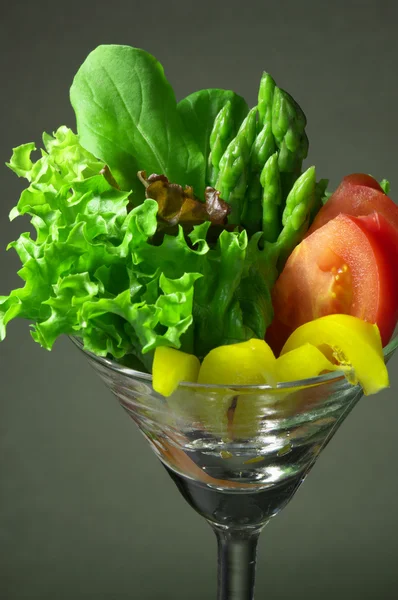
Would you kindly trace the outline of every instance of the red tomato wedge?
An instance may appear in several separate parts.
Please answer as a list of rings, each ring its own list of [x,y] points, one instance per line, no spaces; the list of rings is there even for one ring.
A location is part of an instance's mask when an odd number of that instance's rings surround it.
[[[341,213],[356,216],[363,216],[371,214],[375,211],[384,216],[386,220],[398,230],[398,207],[384,192],[377,181],[371,176],[364,174],[353,174],[344,178],[341,184],[318,213],[307,235],[311,234]]]
[[[299,326],[320,317],[331,314],[349,314],[378,325],[383,344],[388,344],[398,320],[398,231],[379,213],[363,217],[355,217],[341,214],[316,231],[301,242],[291,254],[273,289],[274,320],[267,332],[266,339],[277,355],[290,334]]]

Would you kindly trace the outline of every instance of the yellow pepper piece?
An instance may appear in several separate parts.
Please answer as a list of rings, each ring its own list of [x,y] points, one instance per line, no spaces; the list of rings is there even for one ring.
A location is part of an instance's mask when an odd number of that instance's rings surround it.
[[[199,372],[198,383],[204,384],[237,385],[256,385],[267,384],[272,377],[273,369],[276,359],[271,349],[265,341],[257,339],[252,339],[245,342],[217,347],[211,351],[204,359]]]
[[[196,382],[200,367],[200,362],[196,356],[182,352],[172,348],[163,346],[156,348],[154,358],[152,374],[153,374],[153,389],[159,393],[166,397],[172,394],[178,386],[180,382]]]
[[[230,408],[233,403],[234,398],[232,393],[227,394],[224,390],[213,393],[200,394],[196,399],[195,411],[194,413],[196,418],[204,427],[211,434],[222,439],[229,439],[231,436],[230,428],[231,422],[231,413]]]
[[[198,383],[230,386],[237,385],[265,385],[274,382],[273,372],[276,359],[271,349],[265,341],[257,339],[252,339],[245,342],[223,346],[213,349],[204,359],[199,374]],[[259,408],[256,397],[251,394],[248,395],[248,403],[242,394],[237,398],[231,394],[219,393],[210,401],[203,400],[199,404],[200,418],[209,431],[214,432],[224,438],[245,437],[250,437],[257,432],[259,425]],[[231,404],[236,407],[230,411]],[[263,398],[260,404],[264,404]]]
[[[313,344],[321,349],[325,346],[330,347],[336,360],[343,366],[351,366],[355,373],[355,383],[359,382],[364,391],[365,395],[371,395],[389,386],[388,372],[384,360],[380,334],[377,326],[364,321],[356,317],[348,315],[335,314],[326,316],[304,324],[293,332],[287,341],[281,353],[283,355],[307,343]]]
[[[315,346],[309,343],[306,343],[301,346],[283,354],[276,360],[275,367],[275,378],[278,383],[296,381],[311,378],[317,376],[324,371],[332,371],[342,369],[339,365],[332,364],[320,350]]]

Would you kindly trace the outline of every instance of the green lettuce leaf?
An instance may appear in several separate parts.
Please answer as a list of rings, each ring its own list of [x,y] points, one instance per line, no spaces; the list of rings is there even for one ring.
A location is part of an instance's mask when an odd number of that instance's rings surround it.
[[[180,225],[175,235],[159,235],[157,202],[150,198],[130,211],[130,191],[117,190],[109,181],[109,173],[102,163],[82,147],[77,136],[63,126],[52,136],[44,135],[45,147],[37,161],[32,160],[35,144],[27,144],[15,149],[9,165],[18,174],[29,181],[10,217],[29,214],[36,234],[24,233],[10,245],[19,255],[22,265],[19,274],[25,285],[0,298],[0,338],[4,339],[8,323],[17,316],[32,321],[32,338],[49,351],[61,334],[80,336],[86,349],[100,356],[111,355],[117,359],[133,354],[150,370],[154,349],[165,344],[202,357],[214,347],[255,337],[262,338],[272,318],[272,306],[269,291],[276,277],[276,257],[271,245],[259,250],[260,233],[249,241],[245,232],[223,230],[215,243],[210,241],[212,224],[208,220],[194,227],[188,237]]]
[[[137,171],[144,170],[149,174],[165,174],[171,182],[193,187],[197,196],[203,197],[205,182],[205,163],[203,155],[196,143],[181,121],[174,93],[164,74],[163,67],[153,56],[142,50],[127,46],[113,45],[102,45],[91,52],[75,76],[70,92],[71,103],[75,111],[78,132],[82,145],[108,165],[121,188],[125,190],[133,190],[132,203],[137,206],[144,198],[144,189],[137,177]]]
[[[191,244],[187,243],[181,226],[176,236],[165,235],[162,244],[157,246],[149,244],[142,245],[135,250],[135,259],[148,273],[157,268],[168,277],[174,278],[180,277],[182,272],[202,274],[195,284],[192,312],[193,316],[192,347],[184,348],[202,358],[212,349],[220,345],[244,341],[253,337],[263,338],[267,327],[272,319],[273,313],[270,290],[277,277],[276,264],[277,252],[272,245],[268,245],[261,251],[259,246],[260,233],[249,242],[245,231],[240,232],[223,230],[214,248],[207,243],[210,221],[194,227],[189,237]]]
[[[139,357],[163,344],[179,347],[181,336],[191,327],[194,284],[201,274],[181,272],[175,279],[166,277],[156,264],[142,265],[140,247],[146,247],[157,228],[157,202],[150,200],[128,213],[129,192],[117,190],[103,176],[103,165],[81,147],[76,136],[64,127],[53,136],[44,136],[46,149],[35,163],[30,159],[35,144],[28,144],[15,149],[9,165],[18,175],[26,177],[30,183],[12,213],[12,217],[28,213],[37,234],[35,240],[26,232],[8,246],[18,253],[23,266],[18,274],[26,285],[0,298],[0,338],[5,339],[7,323],[18,316],[33,321],[32,338],[48,350],[61,334],[78,335],[83,339],[86,348],[102,356],[110,353],[117,358],[132,352]]]

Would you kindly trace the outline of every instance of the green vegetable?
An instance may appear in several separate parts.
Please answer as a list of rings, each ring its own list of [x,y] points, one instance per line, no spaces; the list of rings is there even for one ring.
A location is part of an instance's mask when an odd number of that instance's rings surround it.
[[[329,179],[322,179],[316,183],[315,188],[315,198],[309,217],[309,224],[310,226],[318,212],[327,201],[331,194],[327,192],[327,187],[329,183]]]
[[[61,126],[53,136],[43,133],[43,142],[46,152],[42,150],[42,156],[34,164],[31,159],[31,154],[36,150],[35,143],[24,144],[14,149],[12,157],[7,165],[20,177],[24,177],[33,185],[42,185],[59,188],[70,182],[82,180],[93,175],[99,174],[105,163],[98,160],[81,146],[77,136],[65,126]],[[18,206],[23,207],[29,193],[27,189],[23,194]],[[15,211],[14,216],[18,216]]]
[[[279,253],[279,266],[281,268],[294,248],[301,240],[308,228],[312,209],[316,200],[316,184],[315,167],[310,167],[295,182],[287,198],[285,207],[282,218],[283,229],[278,238],[276,243]]]
[[[273,94],[272,119],[272,129],[275,140],[279,150],[278,162],[281,175],[283,197],[286,198],[293,185],[301,171],[302,161],[307,157],[308,151],[308,139],[305,132],[306,118],[300,107],[288,93],[276,87]]]
[[[12,212],[13,217],[30,214],[38,237],[33,240],[27,232],[10,245],[19,254],[23,267],[18,273],[26,284],[0,300],[0,338],[4,339],[8,322],[18,316],[34,321],[32,337],[45,348],[50,350],[60,334],[81,336],[86,349],[104,357],[109,353],[118,358],[132,353],[150,369],[154,349],[165,344],[201,356],[217,345],[263,336],[272,316],[269,282],[275,280],[275,260],[271,265],[257,249],[258,238],[248,242],[246,232],[222,231],[215,248],[206,241],[210,220],[193,228],[189,244],[180,226],[176,236],[165,235],[160,245],[153,245],[150,240],[157,230],[158,203],[150,198],[128,213],[129,192],[117,190],[106,180],[102,163],[81,147],[76,136],[63,126],[54,136],[44,136],[47,151],[35,163],[30,159],[35,144],[27,144],[16,149],[9,164],[16,173],[27,178],[31,185],[22,193],[18,206]]]
[[[0,298],[0,339],[4,339],[9,321],[20,316],[33,322],[32,335],[34,340],[49,350],[61,334],[80,336],[86,349],[100,356],[111,355],[129,365],[133,356],[150,371],[154,350],[161,346],[180,348],[201,358],[217,346],[263,337],[273,315],[270,291],[287,256],[302,237],[326,194],[326,181],[316,182],[313,167],[299,177],[308,146],[304,114],[291,97],[280,89],[266,72],[261,79],[257,106],[249,111],[245,100],[231,91],[213,89],[196,92],[178,103],[157,59],[144,51],[126,46],[99,46],[88,56],[76,75],[71,90],[71,102],[76,114],[78,136],[63,126],[52,136],[43,134],[44,149],[36,161],[31,159],[36,145],[32,143],[15,148],[8,167],[29,181],[10,217],[29,214],[36,236],[25,233],[8,246],[15,249],[23,263],[19,274],[25,285]],[[287,204],[281,216],[284,198]]]
[[[274,92],[276,85],[274,80],[268,73],[264,72],[261,79],[259,88],[258,99],[258,106],[260,128],[267,124],[272,124],[272,112]]]
[[[272,114],[273,98],[275,87],[275,82],[269,74],[264,72],[261,78],[258,95],[258,103],[257,107],[259,116],[257,125],[258,133],[251,149],[249,178],[242,218],[243,225],[248,231],[251,234],[257,231],[261,230],[263,213],[262,202],[263,189],[260,180],[260,175],[266,162],[276,149],[274,137],[272,131]]]
[[[190,95],[178,103],[177,108],[186,129],[195,140],[207,164],[206,185],[214,186],[216,177],[215,171],[218,167],[219,161],[228,144],[235,135],[248,112],[247,102],[240,96],[231,91],[219,89],[204,89]],[[212,156],[209,155],[212,150]]]
[[[259,233],[249,241],[245,231],[240,233],[224,231],[220,235],[216,249],[208,251],[207,261],[203,261],[200,270],[204,277],[197,282],[195,289],[194,318],[195,324],[195,352],[201,359],[212,349],[219,346],[247,340],[253,337],[263,339],[266,329],[271,322],[273,315],[270,288],[276,277],[275,263],[271,254],[268,261],[265,253],[258,250]],[[204,240],[197,235],[205,231],[205,226],[199,226],[190,239],[194,240]]]
[[[34,164],[29,157],[35,146],[30,144],[15,149],[10,165],[17,174],[25,176],[30,182],[12,215],[29,214],[37,234],[36,241],[27,232],[10,245],[19,254],[23,267],[18,273],[26,284],[0,300],[0,338],[4,339],[6,326],[12,318],[21,317],[34,321],[32,337],[46,349],[50,349],[57,337],[63,333],[81,336],[87,349],[99,355],[110,353],[117,358],[131,351],[139,357],[159,345],[179,345],[181,336],[192,324],[192,304],[194,283],[201,274],[181,272],[175,280],[162,273],[157,264],[141,265],[140,251],[157,229],[157,203],[150,199],[129,213],[127,209],[129,192],[116,191],[99,171],[104,166],[78,144],[76,136],[63,127],[53,137],[44,136],[47,152]]]
[[[210,152],[208,158],[208,178],[209,184],[213,187],[216,185],[219,173],[219,167],[220,161],[228,145],[237,133],[233,127],[233,122],[231,118],[232,106],[230,102],[227,102],[217,115],[214,122],[210,137]]]
[[[384,193],[388,195],[390,191],[390,183],[387,179],[383,179],[380,183],[381,188],[383,189]]]
[[[263,227],[266,241],[275,241],[280,232],[279,225],[279,206],[287,197],[295,181],[300,174],[303,159],[307,156],[308,148],[308,139],[305,133],[306,119],[301,109],[289,94],[277,87],[272,77],[264,72],[260,84],[258,98],[258,110],[259,118],[257,127],[259,132],[251,150],[250,169],[247,178],[247,188],[241,222],[251,234]],[[271,161],[273,173],[270,180],[275,182],[275,170],[278,169],[278,180],[277,203],[271,199],[276,192],[270,183],[272,188],[269,192],[264,188],[265,178],[261,187],[260,176],[265,164],[277,149],[277,166]],[[267,208],[264,213],[264,201]]]
[[[145,51],[127,46],[110,45],[97,47],[87,58],[75,76],[70,94],[72,105],[75,111],[79,136],[82,146],[108,165],[122,190],[133,190],[132,204],[137,205],[144,199],[144,190],[136,175],[139,170],[145,170],[149,173],[165,174],[170,180],[181,185],[191,185],[199,196],[203,195],[205,184],[205,159],[197,144],[183,125],[172,88],[165,77],[163,68],[157,60]]]
[[[249,242],[245,231],[240,233],[223,230],[215,247],[211,247],[207,241],[210,221],[195,227],[189,237],[192,245],[187,245],[182,228],[179,228],[177,236],[165,236],[162,244],[158,246],[147,244],[138,250],[141,265],[154,264],[171,279],[181,275],[181,271],[192,273],[199,273],[203,276],[196,281],[193,308],[194,321],[192,335],[194,342],[193,349],[185,346],[183,350],[194,353],[201,359],[213,348],[221,345],[249,339],[253,337],[263,338],[266,328],[271,321],[273,313],[270,295],[270,286],[276,279],[276,256],[270,252],[258,250],[258,235]]]
[[[242,124],[235,138],[231,141],[221,159],[219,176],[215,187],[220,193],[222,199],[231,205],[231,212],[229,218],[230,224],[239,224],[241,217],[250,169],[250,153],[256,134],[256,128],[257,108],[253,108],[249,112]]]
[[[261,184],[263,189],[262,204],[262,228],[264,235],[264,239],[269,242],[274,242],[277,240],[281,225],[280,218],[280,210],[282,201],[280,175],[278,164],[278,154],[274,153],[267,161],[261,174]]]
[[[275,145],[270,123],[266,122],[260,131],[255,140],[251,149],[250,162],[249,182],[245,197],[245,203],[242,218],[243,225],[248,231],[251,234],[261,230],[262,218],[263,213],[261,200],[263,192],[262,184],[260,181],[260,175],[266,162],[275,151]]]

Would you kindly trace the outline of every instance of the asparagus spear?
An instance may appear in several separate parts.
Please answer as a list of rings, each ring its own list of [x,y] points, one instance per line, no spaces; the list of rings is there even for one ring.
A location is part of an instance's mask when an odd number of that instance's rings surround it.
[[[272,124],[272,111],[274,91],[276,86],[275,82],[272,77],[268,73],[264,72],[261,79],[260,84],[258,96],[258,102],[259,122],[261,127],[267,123]]]
[[[285,207],[282,218],[283,229],[278,237],[276,244],[279,252],[279,268],[281,268],[294,248],[300,241],[308,228],[311,213],[315,202],[316,190],[316,184],[315,167],[310,167],[295,182],[287,198]]]
[[[235,125],[232,113],[232,105],[229,100],[220,110],[215,119],[212,131],[210,137],[210,151],[208,159],[208,179],[210,187],[215,187],[218,178],[220,161],[226,149],[236,133]]]
[[[261,129],[252,148],[248,189],[246,193],[243,221],[244,226],[251,232],[257,231],[262,221],[265,239],[274,242],[278,235],[279,205],[287,196],[297,178],[300,174],[302,163],[308,152],[308,140],[305,133],[306,119],[303,112],[291,96],[276,86],[272,77],[267,73],[263,73],[260,84],[258,98],[259,125]],[[264,164],[278,148],[278,165],[275,165],[275,159],[270,163],[268,176],[274,181],[278,177],[278,191],[273,188],[269,193],[271,198],[276,192],[278,199],[278,203],[269,200],[265,189],[261,207],[261,191],[260,174]],[[279,172],[275,173],[278,166]]]
[[[308,151],[308,139],[305,132],[306,118],[300,107],[288,93],[276,87],[273,94],[272,117],[272,129],[275,140],[279,150],[279,155],[278,162],[281,175],[282,188],[283,196],[286,197],[295,181],[301,172],[302,161],[307,157]]]
[[[275,82],[269,73],[264,72],[261,78],[258,95],[258,111],[259,117],[257,125],[259,131],[251,150],[249,180],[245,198],[242,219],[244,227],[251,233],[261,230],[262,214],[262,206],[261,202],[262,194],[262,189],[260,181],[260,175],[265,163],[268,159],[276,150],[274,138],[272,132],[272,115],[273,95],[275,87]]]
[[[277,240],[280,229],[280,206],[282,201],[280,177],[278,162],[278,154],[276,151],[266,162],[262,171],[260,180],[263,189],[262,204],[262,226],[265,241],[274,242]]]
[[[256,134],[256,125],[257,107],[251,109],[241,125],[235,138],[230,142],[221,159],[219,165],[219,173],[215,187],[220,193],[221,198],[231,205],[231,212],[229,218],[230,224],[240,224],[241,217],[245,194],[248,181],[251,148],[253,144]]]
[[[242,217],[242,221],[244,226],[251,234],[261,230],[262,214],[262,207],[261,200],[263,192],[260,180],[260,176],[265,164],[269,158],[276,150],[270,122],[266,122],[263,126],[256,138],[251,149],[250,160],[250,170],[248,187],[245,196],[245,202]]]

